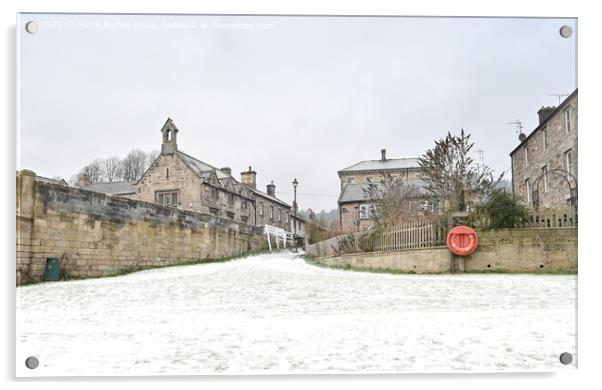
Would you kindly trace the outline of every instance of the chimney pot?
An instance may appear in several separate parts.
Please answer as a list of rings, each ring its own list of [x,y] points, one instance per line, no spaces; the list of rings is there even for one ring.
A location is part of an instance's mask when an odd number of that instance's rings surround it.
[[[386,149],[381,149],[381,160],[384,161],[386,160]]]
[[[556,106],[542,106],[537,113],[538,113],[539,120],[539,124],[541,124],[546,120],[547,120],[552,113],[556,110]]]
[[[241,183],[242,183],[254,189],[256,189],[256,177],[257,173],[251,169],[251,166],[249,166],[249,170],[247,171],[241,172]]]
[[[273,181],[272,181],[266,186],[267,192],[267,194],[270,196],[275,197],[275,186]]]
[[[89,179],[87,174],[83,173],[79,175],[78,182],[79,187],[83,188],[89,184]]]

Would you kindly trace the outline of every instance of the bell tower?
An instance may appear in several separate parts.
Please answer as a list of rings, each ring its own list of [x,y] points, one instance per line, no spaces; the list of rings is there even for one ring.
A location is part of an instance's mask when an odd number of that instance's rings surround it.
[[[162,136],[161,154],[174,154],[177,150],[177,137],[178,129],[173,122],[171,118],[168,118],[161,130]]]

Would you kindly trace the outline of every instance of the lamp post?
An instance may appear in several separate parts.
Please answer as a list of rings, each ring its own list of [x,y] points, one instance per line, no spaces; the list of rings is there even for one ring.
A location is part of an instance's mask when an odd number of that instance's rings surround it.
[[[296,178],[295,178],[292,183],[294,190],[293,210],[294,219],[293,220],[294,229],[294,233],[293,237],[295,238],[296,234],[297,220],[296,221],[297,213],[297,205],[296,196],[297,192],[296,192],[298,184],[299,184]]]

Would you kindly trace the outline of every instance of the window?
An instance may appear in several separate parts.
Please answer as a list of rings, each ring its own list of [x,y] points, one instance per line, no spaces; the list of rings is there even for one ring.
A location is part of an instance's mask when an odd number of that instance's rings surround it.
[[[217,188],[215,188],[211,187],[210,191],[211,195],[211,198],[214,200],[218,200],[219,198],[219,192]]]
[[[280,221],[281,223],[282,219],[282,209],[278,209],[278,221]]]
[[[234,219],[235,214],[232,212],[226,212],[227,217],[230,219]]]
[[[574,158],[573,154],[572,149],[569,149],[569,150],[565,152],[565,167],[566,171],[573,175],[575,174],[574,171]]]
[[[353,177],[349,177],[348,179],[347,177],[347,183],[354,183],[355,179]]]
[[[285,223],[287,223],[288,225],[289,221],[289,215],[287,212],[285,215]]]
[[[542,166],[542,179],[544,187],[544,192],[545,194],[548,190],[548,168],[546,164],[543,168]]]
[[[270,216],[269,214],[270,219],[272,219],[273,221],[274,217],[274,206],[270,206]]]
[[[246,216],[241,216],[241,221],[246,223],[248,221],[248,217]]]
[[[178,203],[178,192],[176,191],[168,191],[163,192],[157,192],[155,195],[155,202],[162,205],[172,206],[176,206]]]
[[[545,129],[542,129],[542,135],[543,145],[543,149],[547,149],[549,145],[548,139],[548,135],[547,128],[543,128]]]
[[[570,133],[572,129],[572,109],[568,109],[564,111],[565,117],[565,130],[566,134]]]
[[[234,194],[230,193],[228,193],[228,201],[229,205],[233,205],[234,203]]]
[[[374,216],[375,212],[375,209],[373,204],[361,204],[359,208],[359,218],[362,219],[368,219]]]
[[[529,164],[529,159],[528,155],[529,155],[528,147],[529,146],[525,145],[524,150],[525,162],[525,166],[528,166]]]
[[[241,210],[247,210],[247,201],[243,199],[241,202]]]
[[[531,192],[530,183],[528,178],[527,178],[524,180],[525,184],[526,198],[529,203],[531,202]]]
[[[263,216],[264,214],[264,206],[263,202],[260,202],[259,213],[260,216]]]
[[[166,168],[166,178],[169,179],[169,168]]]

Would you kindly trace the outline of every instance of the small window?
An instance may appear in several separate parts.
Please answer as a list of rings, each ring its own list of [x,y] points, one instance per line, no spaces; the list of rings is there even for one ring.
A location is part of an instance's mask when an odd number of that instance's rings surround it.
[[[273,221],[274,217],[274,206],[270,206],[270,216],[269,214],[270,219],[272,219]]]
[[[524,146],[524,152],[525,162],[525,166],[528,166],[529,164],[529,153],[528,146]]]
[[[547,149],[549,145],[548,137],[548,133],[547,128],[543,128],[545,129],[542,129],[542,135],[543,145],[543,149]]]
[[[565,167],[566,171],[570,173],[571,175],[575,175],[574,170],[574,158],[572,149],[569,149],[569,150],[565,152]]]
[[[179,199],[178,192],[176,191],[171,191],[167,192],[164,192],[156,193],[155,200],[156,203],[163,205],[167,205],[174,206],[178,205]]]
[[[228,201],[229,205],[233,205],[234,203],[234,194],[230,193],[228,195]]]
[[[280,221],[281,223],[282,219],[282,209],[278,209],[278,221]]]
[[[362,219],[368,219],[373,217],[375,213],[375,209],[373,204],[361,204],[359,208],[359,218]]]
[[[213,188],[212,186],[211,191],[211,198],[214,200],[218,200],[219,198],[219,192],[217,188]]]
[[[166,168],[166,178],[169,179],[169,168]]]
[[[263,202],[260,202],[259,213],[260,216],[263,216],[264,214],[264,206]]]
[[[544,188],[544,192],[545,194],[548,190],[548,169],[547,165],[546,165],[542,167],[542,179]]]
[[[564,111],[565,117],[565,130],[566,134],[570,133],[572,130],[572,109],[568,109]]]
[[[526,196],[527,202],[531,203],[531,192],[530,183],[528,178],[526,178],[524,182],[525,182],[525,186]]]
[[[227,212],[226,214],[229,219],[234,219],[235,214],[232,212]]]

